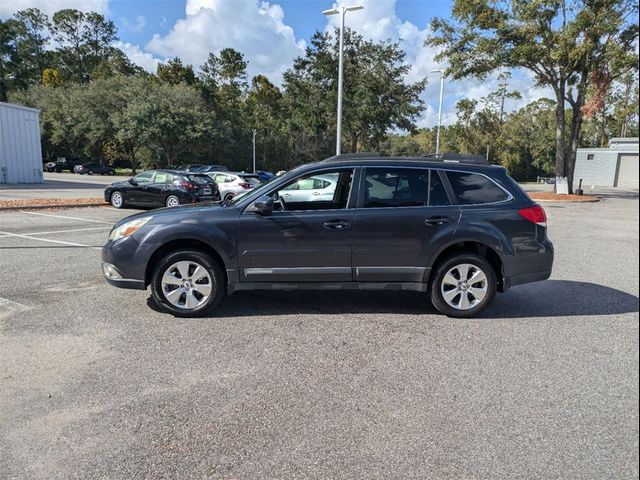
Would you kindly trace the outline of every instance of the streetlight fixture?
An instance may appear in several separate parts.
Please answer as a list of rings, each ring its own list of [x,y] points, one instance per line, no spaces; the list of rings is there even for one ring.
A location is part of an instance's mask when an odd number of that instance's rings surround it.
[[[440,73],[440,91],[439,100],[438,121],[436,142],[436,156],[439,152],[442,117],[443,93],[444,89],[444,81],[445,75],[444,70],[433,70],[429,73]]]
[[[341,155],[341,140],[342,118],[342,101],[343,79],[343,41],[344,25],[346,12],[360,10],[364,8],[363,6],[359,5],[345,7],[344,6],[323,11],[322,13],[327,16],[340,14],[341,18],[340,23],[339,58],[338,87],[337,114],[337,128],[336,151],[336,155]]]

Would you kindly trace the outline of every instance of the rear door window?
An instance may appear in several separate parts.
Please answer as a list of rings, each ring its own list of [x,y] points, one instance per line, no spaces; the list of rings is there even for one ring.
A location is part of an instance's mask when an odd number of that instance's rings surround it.
[[[465,172],[447,171],[447,176],[460,205],[469,205],[486,204],[502,202],[509,199],[509,194],[488,178],[483,175]]]
[[[170,174],[166,172],[157,172],[155,178],[154,183],[164,184],[168,183],[172,183],[174,179],[172,174]]]
[[[446,191],[436,171],[426,169],[404,168],[374,168],[366,170],[365,185],[365,195],[364,208],[431,206],[441,206],[450,204]]]

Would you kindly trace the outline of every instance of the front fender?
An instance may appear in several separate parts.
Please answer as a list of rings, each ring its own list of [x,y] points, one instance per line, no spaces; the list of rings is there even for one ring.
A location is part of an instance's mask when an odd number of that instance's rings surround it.
[[[140,239],[140,243],[150,247],[149,255],[150,257],[161,248],[171,242],[188,241],[202,242],[217,252],[224,264],[225,269],[230,270],[236,270],[237,261],[234,243],[234,237],[233,233],[226,230],[217,225],[209,223],[205,224],[196,222],[191,218],[179,223],[170,225],[160,225],[150,230]]]

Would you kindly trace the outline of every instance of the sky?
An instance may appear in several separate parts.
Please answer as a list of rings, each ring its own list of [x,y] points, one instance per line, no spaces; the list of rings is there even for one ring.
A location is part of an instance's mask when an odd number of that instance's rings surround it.
[[[431,127],[437,124],[439,76],[429,71],[447,66],[434,61],[435,49],[423,45],[429,31],[429,22],[434,17],[450,17],[452,0],[273,0],[268,2],[261,0],[0,0],[0,18],[5,18],[22,9],[36,7],[50,15],[63,8],[98,11],[116,23],[119,39],[115,45],[123,50],[133,62],[150,71],[154,71],[158,63],[176,56],[196,68],[204,63],[210,51],[215,53],[230,46],[242,52],[249,63],[249,76],[259,73],[266,75],[276,84],[280,84],[283,72],[290,68],[294,58],[303,54],[311,36],[317,30],[324,31],[338,26],[339,16],[327,17],[320,12],[335,6],[361,4],[365,9],[347,13],[346,25],[367,38],[378,41],[390,39],[399,42],[406,54],[406,62],[412,66],[405,81],[412,82],[427,77],[429,82],[422,96],[426,108],[416,122],[419,127]],[[445,81],[443,124],[455,122],[455,103],[462,98],[480,98],[497,89],[497,74],[486,80]],[[536,88],[530,75],[523,71],[512,72],[510,88],[519,90],[523,99],[508,101],[507,110],[513,110],[544,96],[551,97],[549,90]]]

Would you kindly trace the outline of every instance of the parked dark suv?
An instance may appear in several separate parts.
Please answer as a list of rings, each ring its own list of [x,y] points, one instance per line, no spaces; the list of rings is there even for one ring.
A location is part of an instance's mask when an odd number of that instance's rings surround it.
[[[103,270],[108,282],[117,287],[143,289],[150,285],[153,299],[164,310],[178,316],[199,316],[217,306],[224,295],[240,290],[354,289],[427,291],[437,310],[452,317],[474,317],[491,302],[496,292],[504,292],[512,286],[547,279],[551,273],[554,247],[547,237],[546,213],[508,176],[504,168],[422,158],[391,158],[343,155],[298,168],[235,199],[218,205],[188,206],[139,214],[123,219],[115,225],[103,250]]]

